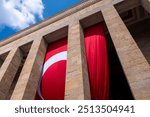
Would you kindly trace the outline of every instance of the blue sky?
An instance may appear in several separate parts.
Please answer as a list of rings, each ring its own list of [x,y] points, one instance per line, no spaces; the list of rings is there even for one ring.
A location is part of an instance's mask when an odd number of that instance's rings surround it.
[[[82,0],[0,0],[0,36],[0,40],[4,40],[3,39],[8,37],[23,29],[44,19],[54,15],[59,12],[68,8],[80,2]]]

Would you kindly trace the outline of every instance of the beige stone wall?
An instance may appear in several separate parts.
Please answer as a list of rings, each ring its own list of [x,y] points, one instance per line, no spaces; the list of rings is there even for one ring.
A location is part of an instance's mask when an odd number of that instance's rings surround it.
[[[35,41],[33,41],[32,45],[26,60],[23,67],[22,72],[20,74],[19,78],[12,95],[11,98],[12,100],[19,99],[26,99],[24,100],[30,99],[34,99],[37,89],[38,85],[38,81],[41,75],[41,72],[44,59],[47,46],[47,45],[44,40],[39,38]]]
[[[68,49],[67,66],[66,82],[65,99],[90,99],[90,91],[89,82],[87,66],[85,53],[84,44],[84,37],[81,25],[80,25],[79,21],[74,21],[69,25],[68,42]]]
[[[108,29],[113,42],[119,58],[124,71],[128,82],[132,92],[135,99],[150,99],[150,89],[149,91],[150,85],[150,66],[142,53],[127,28],[116,10],[113,6],[110,6],[110,7],[102,9],[102,13]]]
[[[21,62],[22,56],[22,54],[19,48],[14,48],[14,49],[10,51],[5,61],[2,65],[0,69],[0,99],[5,99],[8,94],[9,90],[9,88],[10,88],[14,78]]]
[[[46,50],[47,44],[60,39],[59,35],[68,36],[68,56],[66,78],[65,99],[90,99],[89,81],[88,77],[87,68],[84,45],[83,29],[82,25],[84,20],[87,22],[92,20],[92,18],[88,21],[87,18],[94,14],[99,14],[94,16],[93,20],[95,19],[91,25],[104,20],[108,29],[116,49],[124,71],[132,91],[133,95],[136,99],[150,99],[150,67],[148,63],[140,50],[136,44],[132,36],[121,19],[118,13],[113,5],[117,4],[119,3],[121,7],[116,7],[122,11],[130,9],[134,3],[139,4],[136,0],[125,0],[90,0],[70,9],[44,21],[36,25],[24,30],[13,36],[5,40],[0,42],[0,59],[5,53],[9,53],[5,60],[0,61],[1,68],[0,69],[0,99],[6,99],[9,90],[13,81],[14,77],[17,72],[20,63],[22,59],[22,48],[28,48],[27,43],[32,42],[31,47],[28,54],[20,74],[18,76],[18,81],[12,94],[11,99],[34,99],[41,71]],[[148,51],[149,49],[145,47],[144,52]],[[83,24],[85,27],[90,25]],[[130,8],[127,7],[129,3],[130,4]],[[149,57],[148,53],[145,55]],[[101,11],[103,15],[102,18]]]

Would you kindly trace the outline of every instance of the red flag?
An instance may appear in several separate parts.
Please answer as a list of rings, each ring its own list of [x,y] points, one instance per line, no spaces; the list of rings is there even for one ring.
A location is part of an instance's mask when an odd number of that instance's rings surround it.
[[[86,54],[88,66],[89,75],[90,83],[91,95],[91,99],[95,100],[108,99],[109,95],[109,77],[108,62],[107,51],[106,44],[106,40],[104,35],[103,26],[102,24],[97,24],[93,26],[86,29],[85,29],[84,33],[85,37],[85,44]]]
[[[62,100],[64,99],[65,89],[65,85],[66,69],[67,51],[67,38],[63,39],[62,39],[49,45],[48,48],[45,58],[45,60],[43,70],[41,82],[39,92],[38,90],[40,97],[41,97],[46,100]]]

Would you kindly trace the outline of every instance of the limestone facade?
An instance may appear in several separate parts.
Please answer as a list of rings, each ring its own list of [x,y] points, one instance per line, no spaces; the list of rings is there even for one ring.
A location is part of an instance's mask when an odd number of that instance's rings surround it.
[[[146,26],[150,23],[150,16],[148,12],[150,12],[149,6],[150,6],[149,0],[87,0],[60,13],[28,28],[24,30],[19,32],[12,36],[7,38],[0,42],[0,99],[24,100],[28,99],[30,100],[34,99],[36,92],[38,84],[39,77],[41,76],[42,67],[47,45],[68,35],[68,47],[67,68],[66,77],[65,98],[66,100],[71,99],[77,100],[82,99],[90,99],[90,92],[86,58],[85,54],[83,29],[87,27],[91,26],[99,22],[103,22],[106,24],[105,31],[106,35],[109,36],[112,42],[122,67],[124,73],[128,83],[130,89],[134,99],[150,99],[150,45],[150,28]],[[141,36],[143,32],[147,36]],[[138,24],[141,29],[137,28]],[[140,24],[144,23],[141,27],[140,25]],[[110,50],[111,52],[111,45]]]

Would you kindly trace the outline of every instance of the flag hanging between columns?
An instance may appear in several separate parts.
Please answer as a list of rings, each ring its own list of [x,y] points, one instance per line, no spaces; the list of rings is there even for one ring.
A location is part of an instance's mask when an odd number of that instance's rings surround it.
[[[107,51],[106,44],[106,40],[104,35],[103,26],[102,24],[97,24],[95,25],[84,30],[85,41],[84,39],[85,45],[86,55],[87,59],[89,76],[90,84],[91,95],[91,99],[95,100],[108,99],[109,97],[109,73]],[[48,48],[45,59],[43,70],[42,77],[40,85],[40,90],[38,90],[40,97],[47,100],[60,100],[64,99],[65,89],[66,66],[67,54],[67,38],[60,40],[49,45]]]
[[[64,98],[65,91],[65,87],[66,69],[67,51],[67,38],[64,38],[49,45],[48,48],[45,58],[45,60],[43,68],[42,78],[40,84],[40,89],[38,89],[39,91],[38,90],[40,97],[41,97],[46,100],[63,100]],[[39,99],[38,97],[37,99]]]
[[[109,77],[108,62],[107,51],[106,44],[106,40],[104,35],[103,24],[97,24],[84,30],[85,41],[85,46],[87,61],[88,65],[89,77],[90,83],[91,95],[91,99],[96,100],[103,100],[108,99],[109,95]]]

